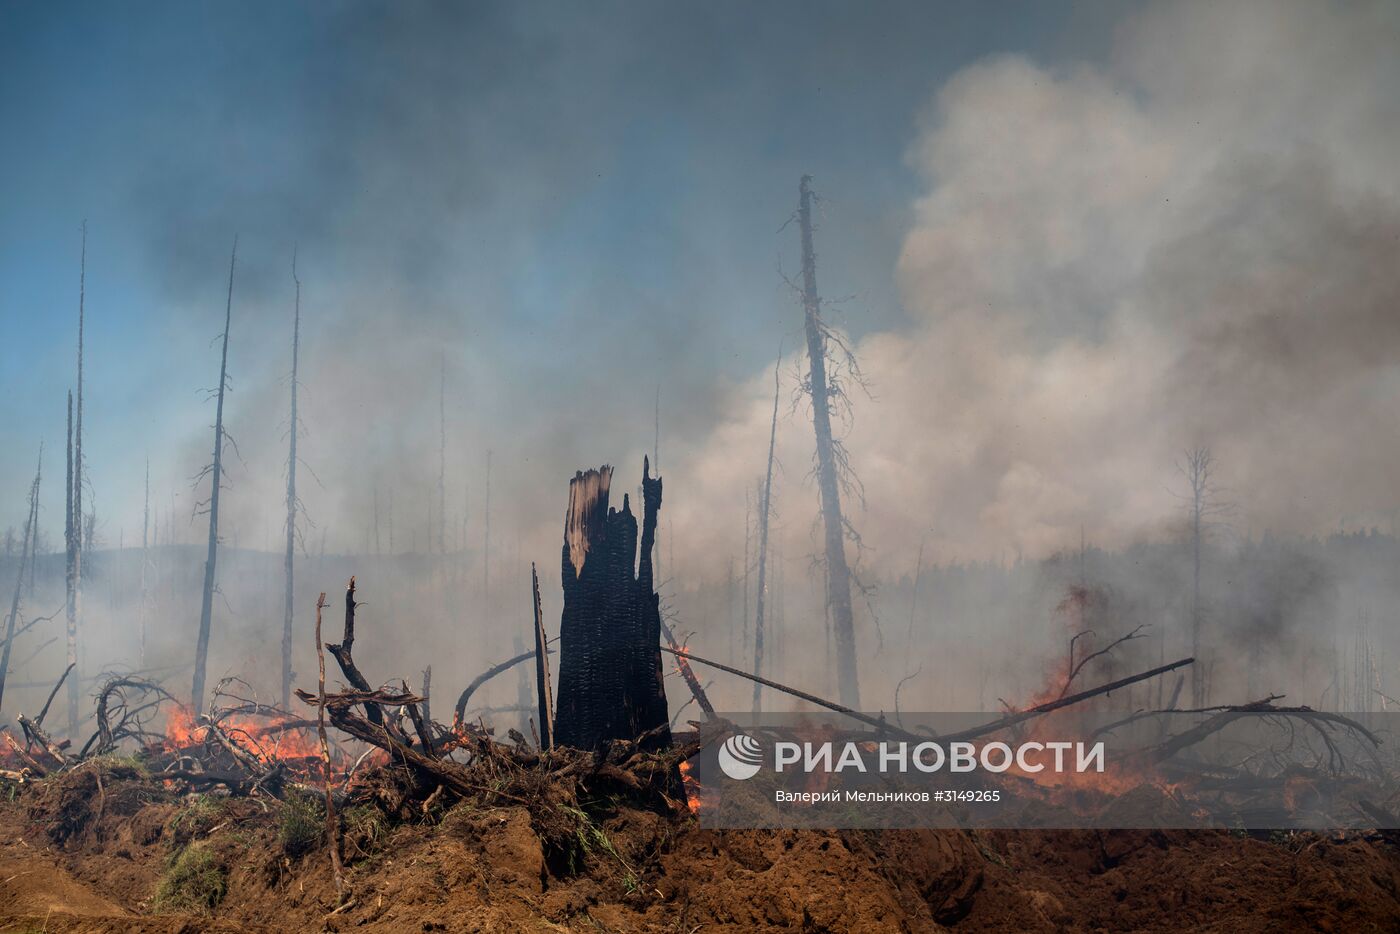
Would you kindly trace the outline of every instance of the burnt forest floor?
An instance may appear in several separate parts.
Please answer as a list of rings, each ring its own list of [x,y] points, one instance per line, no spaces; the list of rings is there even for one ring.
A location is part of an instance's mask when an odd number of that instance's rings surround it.
[[[292,795],[288,801],[208,795],[178,796],[128,760],[98,758],[55,778],[22,786],[0,783],[0,932],[137,932],[438,931],[739,932],[777,930],[812,932],[963,931],[1400,931],[1400,851],[1378,839],[1305,833],[1249,835],[1215,832],[706,831],[689,814],[662,814],[614,800],[548,809],[496,795],[443,808],[430,802],[414,819],[393,818],[370,806],[351,807],[342,816],[348,900],[339,901],[322,837],[323,812],[315,798]]]

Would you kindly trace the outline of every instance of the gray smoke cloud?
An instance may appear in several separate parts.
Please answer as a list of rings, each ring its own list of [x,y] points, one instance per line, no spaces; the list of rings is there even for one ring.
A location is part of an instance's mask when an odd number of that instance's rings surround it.
[[[896,271],[910,320],[906,327],[865,335],[856,349],[875,386],[875,400],[859,399],[847,440],[869,504],[856,518],[877,569],[908,572],[922,538],[938,560],[1044,555],[1078,544],[1081,531],[1109,546],[1174,535],[1185,485],[1173,465],[1185,447],[1212,447],[1238,529],[1306,535],[1387,520],[1396,504],[1394,404],[1400,349],[1400,273],[1392,260],[1400,237],[1400,204],[1390,156],[1400,144],[1400,66],[1396,11],[1391,5],[1201,4],[1156,5],[1123,26],[1111,65],[1046,68],[1017,55],[980,62],[948,80],[927,112],[907,159],[926,181]],[[741,519],[708,506],[760,470],[769,402],[759,375],[730,423],[717,430],[681,490],[704,489],[677,521],[686,534],[719,543]],[[806,469],[811,427],[795,417],[782,425],[783,463]],[[811,488],[788,484],[784,504],[790,515],[812,515]],[[744,473],[723,469],[734,450],[744,451]]]

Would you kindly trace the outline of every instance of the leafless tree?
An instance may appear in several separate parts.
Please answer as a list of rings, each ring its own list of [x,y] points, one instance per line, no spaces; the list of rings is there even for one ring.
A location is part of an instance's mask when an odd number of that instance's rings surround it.
[[[1176,465],[1186,482],[1188,489],[1182,497],[1186,502],[1189,517],[1193,567],[1191,609],[1191,653],[1197,660],[1190,670],[1193,706],[1202,708],[1206,703],[1210,663],[1203,655],[1204,610],[1201,589],[1203,543],[1212,530],[1230,514],[1234,505],[1223,500],[1214,475],[1216,464],[1209,447],[1199,446],[1186,451]]]
[[[441,357],[439,407],[440,432],[438,494],[437,543],[439,556],[446,554],[446,524],[447,518],[446,497],[445,464],[446,431],[445,424],[445,352]]]
[[[780,345],[774,372],[775,391],[765,478],[760,491],[757,568],[757,590],[754,634],[755,638],[754,675],[763,676],[765,603],[767,580],[767,563],[769,526],[776,440],[776,428],[780,391],[780,373],[782,350]],[[753,689],[753,713],[758,714],[761,710],[761,682],[755,681]]]
[[[813,237],[811,176],[803,176],[799,186],[799,218],[802,253],[802,296],[809,368],[804,387],[811,400],[816,444],[817,477],[825,541],[826,603],[831,616],[836,652],[838,690],[842,705],[859,708],[859,687],[855,648],[851,574],[844,550],[845,537],[852,531],[841,511],[840,495],[848,462],[844,449],[834,437],[832,429],[832,403],[845,400],[844,392],[830,365],[829,346],[835,336],[821,318],[822,301],[817,290]],[[860,378],[849,352],[847,358],[853,377]]]
[[[491,493],[492,451],[488,450],[486,454],[486,471],[483,521],[484,525],[483,552],[482,556],[483,566],[483,603],[488,603],[490,595],[491,520]]]
[[[146,647],[148,604],[149,531],[150,521],[149,457],[147,457],[145,468],[142,548],[140,578],[139,635],[140,642],[139,655],[142,668],[146,666]]]
[[[191,697],[192,708],[197,712],[202,711],[208,649],[211,629],[213,597],[216,584],[216,569],[218,542],[218,515],[223,477],[223,445],[226,437],[223,425],[224,400],[228,383],[227,374],[228,345],[231,320],[231,305],[238,238],[235,236],[231,255],[227,293],[225,325],[221,337],[222,349],[219,381],[216,392],[216,414],[212,460],[195,480],[210,476],[210,498],[198,508],[209,515],[207,551],[203,585],[200,624],[196,649]]]
[[[35,477],[31,485],[29,500],[29,509],[20,550],[20,559],[10,611],[6,621],[6,629],[3,649],[0,653],[0,707],[2,707],[4,690],[19,613],[21,594],[26,568],[26,556],[30,554],[31,549],[30,545],[37,531],[38,503],[42,472],[43,449],[41,444],[39,451],[39,461]]]
[[[78,603],[76,587],[77,577],[77,553],[78,531],[75,520],[74,504],[73,394],[70,389],[67,400],[66,440],[65,527],[65,620],[66,660],[71,667],[77,664]],[[71,679],[67,693],[68,705],[68,726],[70,735],[76,732],[77,720],[78,693],[75,683],[78,679]]]
[[[295,548],[298,536],[297,522],[300,504],[296,488],[296,474],[298,462],[297,447],[299,430],[298,399],[300,299],[300,283],[297,271],[297,256],[295,248],[292,263],[292,275],[295,291],[291,373],[290,378],[290,407],[288,433],[289,447],[287,466],[286,513],[284,567],[284,616],[281,643],[282,676],[281,681],[281,702],[284,709],[290,706],[292,671],[292,639],[294,615],[295,579]]]

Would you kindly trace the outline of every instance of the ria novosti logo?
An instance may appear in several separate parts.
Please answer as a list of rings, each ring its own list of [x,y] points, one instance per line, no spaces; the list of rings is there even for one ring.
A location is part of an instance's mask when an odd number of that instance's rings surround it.
[[[774,745],[773,771],[780,774],[791,770],[803,773],[880,772],[964,773],[980,770],[995,774],[1014,770],[1021,774],[1105,771],[1105,742],[1025,742],[1012,746],[1003,742],[974,743],[965,741],[908,743],[904,742],[779,742]],[[722,774],[733,780],[747,780],[757,775],[764,765],[763,743],[751,735],[736,732],[722,743],[716,756]]]
[[[758,740],[746,734],[738,733],[725,740],[718,752],[718,763],[724,774],[732,780],[745,780],[751,778],[759,772],[762,762],[762,749]]]

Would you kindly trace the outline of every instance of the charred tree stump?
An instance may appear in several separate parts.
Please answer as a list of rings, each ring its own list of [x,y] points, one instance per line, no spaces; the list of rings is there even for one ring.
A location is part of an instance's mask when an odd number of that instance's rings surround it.
[[[621,510],[608,508],[612,467],[578,473],[571,482],[562,555],[563,614],[561,619],[559,681],[553,733],[557,745],[599,750],[613,740],[641,740],[644,748],[666,748],[671,742],[661,660],[659,598],[654,589],[652,555],[662,491],[662,479],[649,477],[649,461],[644,458],[642,528],[639,546],[637,522],[625,494]]]

